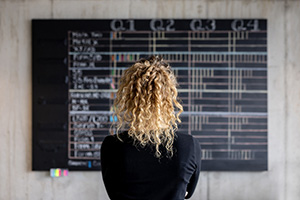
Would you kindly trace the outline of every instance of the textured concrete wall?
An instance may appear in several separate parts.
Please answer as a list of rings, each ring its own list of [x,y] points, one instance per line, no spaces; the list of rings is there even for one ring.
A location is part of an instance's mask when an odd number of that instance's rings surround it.
[[[59,200],[108,199],[99,172],[71,172],[67,178],[50,179],[47,172],[31,172],[31,165],[31,18],[76,18],[80,19],[91,18],[180,18],[266,18],[268,22],[268,88],[269,100],[268,104],[269,120],[269,171],[263,172],[202,172],[199,184],[192,199],[211,200],[296,200],[300,198],[300,152],[298,148],[300,144],[300,22],[300,1],[277,0],[273,1],[267,0],[153,0],[12,0],[0,0],[0,200]]]

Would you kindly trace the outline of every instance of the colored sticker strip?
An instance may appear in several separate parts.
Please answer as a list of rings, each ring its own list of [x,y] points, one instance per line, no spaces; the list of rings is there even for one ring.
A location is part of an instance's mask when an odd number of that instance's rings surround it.
[[[53,168],[51,169],[50,170],[50,176],[53,177],[59,177],[68,176],[68,169]]]

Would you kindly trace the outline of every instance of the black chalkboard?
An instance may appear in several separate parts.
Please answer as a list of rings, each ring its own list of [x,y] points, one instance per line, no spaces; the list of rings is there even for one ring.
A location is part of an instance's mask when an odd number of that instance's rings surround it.
[[[108,20],[32,20],[32,36],[33,134],[33,170],[48,170],[52,168],[67,168],[71,170],[101,170],[100,161],[100,150],[103,139],[109,133],[112,105],[119,77],[124,69],[140,58],[152,55],[161,55],[171,64],[179,82],[179,93],[184,109],[179,132],[187,132],[197,138],[202,147],[202,170],[251,171],[267,170],[267,21],[262,19],[110,19]]]

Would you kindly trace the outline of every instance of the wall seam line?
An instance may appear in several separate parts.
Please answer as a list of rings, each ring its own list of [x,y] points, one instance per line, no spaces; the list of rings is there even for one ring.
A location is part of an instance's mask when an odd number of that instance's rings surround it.
[[[287,55],[288,57],[287,48],[287,36],[286,38],[287,30],[287,26],[286,22],[287,14],[287,0],[285,0],[284,3],[284,46],[284,69],[283,67],[284,73],[284,116],[284,136],[285,134],[284,141],[284,168],[284,190],[283,188],[284,196],[283,194],[284,200],[287,200],[287,173],[287,150],[288,132],[288,124],[287,126],[288,118],[287,120],[288,112],[288,107],[287,100],[288,102],[287,93]]]

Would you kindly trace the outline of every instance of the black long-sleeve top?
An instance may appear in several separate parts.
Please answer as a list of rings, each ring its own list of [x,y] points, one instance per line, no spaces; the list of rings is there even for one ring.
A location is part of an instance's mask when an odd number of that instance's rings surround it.
[[[113,200],[181,200],[191,197],[196,187],[200,172],[201,162],[201,151],[199,143],[190,135],[177,133],[174,142],[174,154],[172,158],[163,157],[159,159],[154,156],[153,148],[148,147],[142,148],[138,148],[133,145],[133,140],[129,138],[127,132],[119,134],[123,142],[122,142],[115,136],[107,136],[102,143],[101,152],[101,159],[103,180],[109,197]]]

